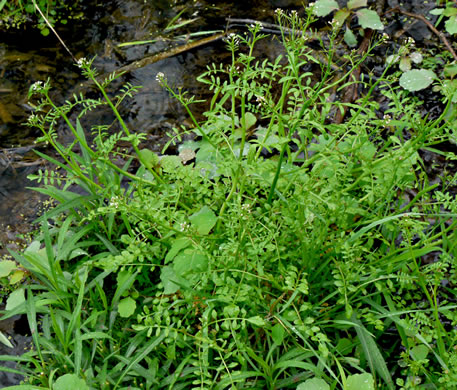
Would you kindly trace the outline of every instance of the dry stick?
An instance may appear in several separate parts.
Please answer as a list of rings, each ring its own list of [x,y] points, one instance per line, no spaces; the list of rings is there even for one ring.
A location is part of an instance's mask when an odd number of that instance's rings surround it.
[[[232,32],[227,30],[227,32],[215,34],[215,35],[205,38],[183,45],[172,48],[167,51],[158,53],[150,56],[145,57],[132,63],[122,67],[116,70],[116,74],[121,72],[125,73],[160,61],[188,51],[201,46],[214,42],[223,38]]]
[[[386,13],[395,11],[407,16],[420,20],[425,23],[430,30],[437,35],[444,44],[455,60],[457,61],[457,55],[449,42],[446,38],[443,33],[436,29],[431,22],[422,15],[409,12],[400,9],[400,8],[396,7],[386,12]]]
[[[61,38],[52,26],[46,17],[36,3],[35,0],[32,0],[33,3],[35,7],[40,14],[43,18],[48,26],[58,39],[60,42],[70,55],[75,63],[77,62],[77,60]]]

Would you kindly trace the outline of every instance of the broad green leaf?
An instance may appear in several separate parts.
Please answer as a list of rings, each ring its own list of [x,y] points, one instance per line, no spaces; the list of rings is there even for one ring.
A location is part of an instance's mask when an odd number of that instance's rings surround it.
[[[445,23],[445,27],[446,31],[450,34],[456,34],[457,32],[457,16],[451,16]]]
[[[26,272],[22,270],[17,270],[11,274],[10,279],[10,284],[15,284],[24,279]]]
[[[253,114],[249,112],[246,112],[245,115],[246,129],[248,129],[255,125],[255,124],[257,121],[257,117]]]
[[[231,304],[224,307],[223,312],[224,316],[228,318],[234,318],[239,316],[240,310],[239,306],[232,304]]]
[[[383,30],[384,28],[379,16],[375,11],[368,9],[364,8],[356,12],[356,14],[358,18],[359,23],[363,29],[368,28],[375,30]]]
[[[348,9],[352,9],[351,10],[356,8],[365,7],[367,6],[367,0],[349,0],[347,3],[347,5]]]
[[[176,256],[181,250],[186,248],[191,245],[192,242],[190,238],[186,237],[179,237],[173,241],[172,245],[165,258],[165,264],[166,264],[173,260]]]
[[[177,156],[163,156],[161,160],[160,161],[160,167],[166,172],[171,173],[175,172],[178,167],[182,166],[182,162],[181,157]]]
[[[12,292],[9,296],[7,300],[6,306],[5,310],[11,310],[25,302],[25,297],[24,290],[25,289],[21,288]]]
[[[274,325],[271,332],[272,332],[272,336],[273,340],[277,345],[281,345],[284,339],[285,335],[285,331],[284,326],[283,326],[279,323],[278,323]]]
[[[17,268],[17,263],[11,260],[4,260],[0,261],[0,278],[5,277],[6,277],[10,274],[13,269]]]
[[[159,158],[157,154],[156,154],[152,151],[148,149],[143,149],[139,151],[139,155],[146,168],[151,169],[155,168],[159,163]]]
[[[259,316],[255,316],[245,319],[250,323],[260,327],[264,327],[266,325],[266,321],[261,317]]]
[[[431,84],[436,77],[436,74],[432,71],[423,69],[419,70],[415,69],[406,72],[402,74],[399,81],[401,86],[405,89],[412,92],[421,90],[426,88],[431,85]]]
[[[135,311],[136,307],[136,303],[135,300],[130,297],[128,297],[121,300],[118,305],[118,311],[120,316],[124,318],[130,317]]]
[[[207,235],[210,231],[215,225],[217,221],[217,218],[213,211],[207,206],[203,206],[199,211],[195,213],[191,216],[189,218],[192,224],[200,235]]]
[[[84,380],[80,378],[74,374],[65,374],[57,379],[53,385],[52,389],[55,390],[89,390],[89,388]]]
[[[182,278],[176,275],[176,274],[172,267],[168,266],[164,267],[163,266],[160,277],[162,283],[164,287],[164,294],[173,294],[177,292],[180,288],[180,284],[179,284],[182,280]]]
[[[344,39],[346,43],[347,43],[349,47],[354,47],[358,44],[357,39],[353,32],[348,28],[347,27],[344,35]]]
[[[347,383],[346,390],[374,390],[374,380],[372,375],[368,373],[363,373],[365,374],[358,374],[350,375],[347,379]]]
[[[425,345],[415,345],[411,350],[411,354],[414,360],[417,361],[423,360],[426,359],[429,352],[429,350],[427,346]]]
[[[304,383],[299,384],[296,390],[330,390],[330,387],[323,379],[319,378],[314,378],[306,380]]]
[[[5,345],[10,348],[14,348],[13,346],[6,335],[2,332],[0,330],[0,342],[4,344]]]
[[[411,61],[409,57],[402,57],[400,60],[399,67],[401,71],[405,72],[411,70]]]
[[[329,14],[333,11],[339,9],[338,3],[334,0],[320,0],[316,1],[313,8],[313,12],[316,16],[321,17],[327,16]]]
[[[457,15],[457,8],[452,7],[448,7],[442,12],[443,16],[450,17]]]
[[[448,77],[452,78],[457,75],[457,64],[447,64],[449,65],[445,65],[444,69],[444,73],[446,77]]]
[[[196,250],[192,249],[187,249],[182,252],[175,257],[174,262],[173,268],[177,275],[184,277],[189,274],[203,272],[207,270],[208,264],[208,260],[207,256],[200,252]]]
[[[349,11],[345,9],[341,9],[336,12],[334,16],[334,21],[336,22],[337,26],[342,26],[347,17],[351,14],[350,13]]]
[[[443,13],[444,9],[442,8],[436,8],[428,12],[431,14],[434,15],[441,15]]]

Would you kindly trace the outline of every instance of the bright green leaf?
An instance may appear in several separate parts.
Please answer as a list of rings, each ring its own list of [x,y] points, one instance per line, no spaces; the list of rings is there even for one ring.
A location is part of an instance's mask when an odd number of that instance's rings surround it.
[[[5,345],[10,348],[14,348],[14,347],[11,343],[8,338],[4,333],[0,331],[0,342],[4,344]]]
[[[456,34],[457,32],[457,16],[451,16],[445,23],[445,27],[446,31],[450,34]]]
[[[296,390],[330,390],[330,387],[323,379],[319,378],[314,378],[306,380],[304,383],[299,384]]]
[[[434,15],[441,15],[443,13],[444,9],[442,8],[436,8],[428,12],[431,14]]]
[[[181,250],[186,248],[191,245],[192,242],[190,238],[186,237],[179,237],[173,241],[172,245],[165,258],[165,264],[166,264],[173,260],[176,256]]]
[[[0,278],[8,276],[13,269],[17,268],[17,263],[11,260],[4,260],[0,261]]]
[[[253,114],[249,112],[247,112],[245,113],[246,129],[252,128],[250,127],[254,126],[257,121],[257,117]]]
[[[347,379],[347,383],[346,390],[374,390],[374,380],[371,374],[367,373],[363,373],[365,374],[358,374],[350,375]]]
[[[172,267],[168,266],[162,268],[160,278],[162,283],[164,287],[164,294],[173,294],[177,292],[180,288],[180,283],[182,282],[182,278],[176,275],[176,274]]]
[[[186,275],[194,273],[198,273],[206,271],[208,266],[208,260],[207,256],[196,250],[192,249],[187,249],[177,255],[175,259],[173,268],[177,275],[184,277]]]
[[[368,28],[376,30],[383,30],[384,28],[379,16],[375,11],[368,9],[364,8],[356,12],[356,14],[358,18],[359,23],[363,29]]]
[[[130,317],[134,312],[136,308],[136,304],[135,300],[130,297],[128,297],[121,300],[118,305],[118,311],[120,316],[124,318]]]
[[[402,74],[399,81],[401,86],[405,89],[409,91],[418,91],[427,88],[433,81],[436,75],[433,71],[423,69],[419,70],[415,69],[406,72]]]
[[[217,222],[217,218],[213,211],[207,206],[203,206],[200,210],[189,217],[189,219],[200,235],[207,235]]]
[[[452,7],[448,7],[442,12],[443,16],[450,17],[457,15],[457,8],[455,8],[451,6]]]
[[[338,3],[334,0],[320,0],[316,1],[313,8],[313,12],[316,16],[321,17],[327,16],[329,14],[333,11],[339,8]]]
[[[457,76],[457,64],[447,64],[449,65],[445,65],[444,72],[445,76],[448,77],[453,78],[456,74]]]
[[[22,270],[15,270],[17,271],[13,272],[10,278],[10,284],[14,284],[19,282],[19,281],[23,280],[26,274],[26,272]]]
[[[24,290],[25,289],[21,288],[12,292],[9,296],[7,300],[6,306],[5,310],[11,310],[23,303],[25,302],[25,297]]]
[[[334,16],[334,21],[336,22],[337,26],[341,27],[346,19],[350,14],[350,12],[349,11],[345,9],[341,9],[336,12]]]
[[[281,345],[284,339],[285,335],[285,331],[284,326],[279,323],[278,323],[274,325],[272,329],[272,336],[273,340],[277,345]]]
[[[172,173],[176,171],[176,169],[182,166],[182,161],[181,157],[177,156],[163,156],[161,160],[160,161],[160,165],[164,172]]]
[[[74,374],[65,374],[57,379],[53,385],[52,389],[55,390],[76,390],[74,389],[83,390],[89,390],[89,388],[84,380],[80,378]]]
[[[143,149],[139,151],[139,156],[141,157],[142,161],[146,167],[146,168],[151,169],[155,168],[159,163],[159,158],[157,154],[156,154],[152,151],[148,149]]]
[[[349,47],[354,47],[358,44],[357,39],[353,32],[348,28],[347,27],[344,35],[344,39],[346,43],[347,43]]]
[[[411,354],[414,360],[417,361],[423,360],[426,359],[429,352],[429,348],[425,345],[421,344],[422,345],[417,345],[412,348],[411,350]]]
[[[367,6],[367,0],[349,0],[347,3],[347,5],[348,9],[352,9],[351,10],[356,8],[365,7]]]
[[[266,321],[262,318],[259,316],[255,316],[245,319],[250,323],[260,327],[264,327],[266,325]]]

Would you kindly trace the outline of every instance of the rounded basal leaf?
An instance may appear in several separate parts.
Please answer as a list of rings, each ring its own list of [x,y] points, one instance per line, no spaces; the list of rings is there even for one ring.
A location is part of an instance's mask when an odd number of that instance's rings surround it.
[[[383,30],[384,28],[379,16],[375,11],[368,9],[364,8],[356,12],[356,14],[358,18],[359,23],[363,29],[368,28],[375,30]]]
[[[346,390],[374,390],[374,380],[371,374],[365,373],[363,374],[358,374],[350,375],[347,379],[347,383]]]
[[[281,345],[284,339],[286,334],[285,331],[284,326],[279,323],[277,323],[277,324],[273,326],[272,331],[271,330],[273,340],[277,345]]]
[[[352,10],[353,9],[362,7],[366,7],[367,5],[367,0],[349,0],[347,3],[347,8]]]
[[[200,211],[197,212],[190,216],[189,219],[200,235],[207,235],[215,225],[217,221],[217,217],[211,209],[207,206],[203,206]]]
[[[450,34],[456,34],[457,32],[457,16],[451,16],[445,23],[445,27],[446,31]]]
[[[401,71],[405,72],[411,70],[411,61],[409,57],[402,57],[400,61],[399,67]]]
[[[307,379],[304,383],[299,384],[296,390],[330,390],[330,386],[322,379],[318,378]]]
[[[338,4],[335,0],[317,0],[313,8],[313,12],[316,16],[321,17],[327,16],[329,14],[333,11],[337,9],[339,9]]]
[[[0,277],[4,277],[8,276],[11,272],[13,270],[16,268],[17,268],[17,264],[13,261],[9,260],[4,260],[0,261]]]
[[[421,53],[417,52],[414,52],[409,55],[409,56],[412,62],[416,64],[418,64],[422,62],[423,61],[423,57]]]
[[[25,302],[25,299],[24,288],[20,288],[12,292],[9,296],[6,303],[6,310],[11,310]]]
[[[85,382],[85,381],[74,374],[65,374],[57,379],[53,385],[52,388],[54,390],[90,390]]]
[[[436,76],[434,72],[429,70],[422,69],[420,70],[415,69],[405,72],[400,78],[400,85],[405,89],[412,92],[421,90],[427,88],[433,81]]]
[[[347,27],[344,35],[344,39],[347,44],[351,47],[354,47],[358,44],[357,39],[354,33],[348,28]]]
[[[346,19],[350,14],[350,13],[348,10],[344,9],[337,11],[334,16],[334,21],[335,21],[337,26],[341,27]]]
[[[124,318],[127,318],[131,316],[134,312],[136,308],[136,302],[130,297],[126,297],[128,298],[123,299],[119,302],[118,309],[119,315]]]

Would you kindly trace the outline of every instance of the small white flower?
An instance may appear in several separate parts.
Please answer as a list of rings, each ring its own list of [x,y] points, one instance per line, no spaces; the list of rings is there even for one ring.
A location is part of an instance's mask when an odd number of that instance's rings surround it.
[[[86,63],[88,63],[86,58],[85,57],[81,57],[83,58],[78,59],[76,65],[80,68],[82,68],[88,64]]]
[[[41,81],[36,81],[35,83],[31,85],[30,90],[34,92],[40,90],[43,86],[43,82]]]
[[[180,230],[182,231],[184,231],[188,230],[189,226],[190,225],[186,222],[182,222],[180,225]]]
[[[158,72],[156,76],[156,81],[161,81],[165,76],[163,72]]]
[[[277,8],[275,11],[275,14],[278,16],[282,16],[283,14],[283,10],[281,8]]]
[[[264,96],[258,96],[257,95],[256,100],[260,105],[262,105],[266,104],[266,100]]]
[[[117,209],[119,206],[119,199],[116,195],[115,197],[112,197],[110,201],[109,206],[113,207]]]

